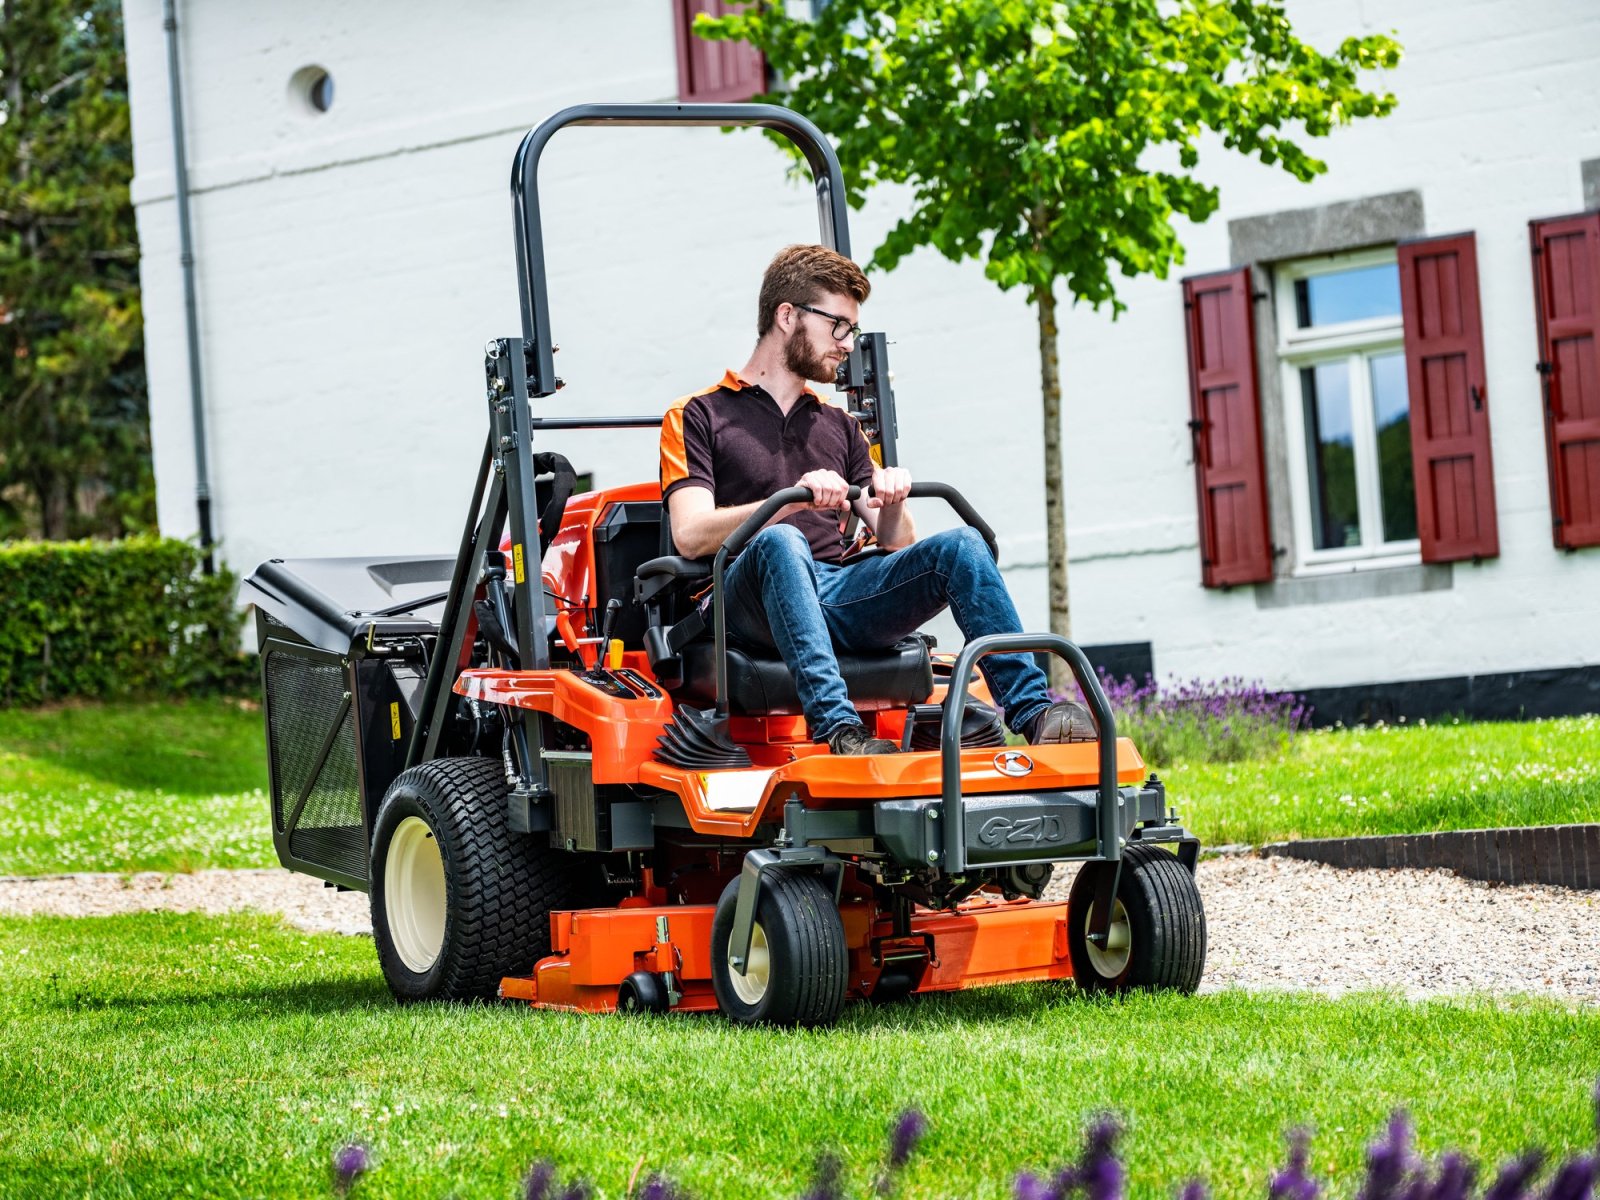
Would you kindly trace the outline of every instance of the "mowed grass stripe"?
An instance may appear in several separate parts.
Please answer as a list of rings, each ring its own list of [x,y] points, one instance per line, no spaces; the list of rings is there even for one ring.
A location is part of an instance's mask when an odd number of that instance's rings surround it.
[[[905,1197],[1006,1197],[1016,1169],[1049,1167],[1074,1154],[1084,1119],[1107,1108],[1127,1117],[1132,1195],[1167,1200],[1179,1180],[1202,1174],[1221,1198],[1259,1197],[1291,1124],[1316,1126],[1315,1170],[1349,1192],[1362,1167],[1364,1146],[1395,1106],[1413,1111],[1424,1152],[1453,1147],[1493,1160],[1538,1143],[1560,1154],[1593,1144],[1589,1092],[1600,1064],[1600,1013],[1542,1002],[1409,1004],[1396,998],[1223,995],[1092,1002],[1043,985],[984,991],[879,1009],[853,1004],[835,1029],[809,1033],[738,1029],[717,1018],[623,1019],[544,1014],[513,1006],[397,1008],[387,997],[368,940],[301,935],[268,918],[148,914],[95,920],[0,920],[0,1177],[20,1195],[326,1195],[328,1153],[346,1137],[371,1143],[380,1159],[363,1196],[509,1196],[528,1161],[546,1155],[615,1198],[637,1162],[665,1170],[702,1198],[797,1196],[819,1149],[841,1152],[854,1192],[865,1192],[893,1116],[910,1104],[928,1113],[931,1132],[904,1179]]]
[[[1575,823],[1600,822],[1600,716],[1528,722],[1399,726],[1310,732],[1297,737],[1280,757],[1226,764],[1180,763],[1162,769],[1172,803],[1207,844],[1257,844],[1294,839]]]
[[[186,871],[209,867],[265,867],[278,865],[271,843],[264,719],[258,707],[219,697],[202,701],[67,706],[33,710],[0,710],[0,861],[0,875],[48,874],[69,871]]]

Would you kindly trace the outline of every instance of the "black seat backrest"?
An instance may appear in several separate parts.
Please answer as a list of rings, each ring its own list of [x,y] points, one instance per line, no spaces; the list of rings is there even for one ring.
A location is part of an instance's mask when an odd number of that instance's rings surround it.
[[[595,576],[595,594],[590,603],[602,615],[613,597],[623,602],[613,624],[612,637],[621,639],[626,647],[633,649],[642,646],[646,619],[644,610],[634,603],[634,574],[640,564],[655,556],[662,535],[664,506],[659,501],[628,501],[614,504],[594,530]]]

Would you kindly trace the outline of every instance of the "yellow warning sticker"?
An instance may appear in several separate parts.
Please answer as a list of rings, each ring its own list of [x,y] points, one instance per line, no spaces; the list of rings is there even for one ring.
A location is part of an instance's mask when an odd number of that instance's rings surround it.
[[[513,545],[514,567],[514,582],[520,585],[525,581],[524,559],[524,550],[521,542]]]
[[[399,740],[401,736],[400,706],[398,700],[391,703],[390,709],[392,740]]]

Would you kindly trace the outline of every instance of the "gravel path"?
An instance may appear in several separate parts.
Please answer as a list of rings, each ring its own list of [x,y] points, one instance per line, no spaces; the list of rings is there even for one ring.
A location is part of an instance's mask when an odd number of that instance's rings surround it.
[[[1336,995],[1349,990],[1397,989],[1412,998],[1475,991],[1540,994],[1600,1005],[1600,893],[1536,886],[1498,886],[1464,880],[1444,871],[1353,871],[1286,859],[1242,855],[1207,859],[1200,866],[1199,882],[1208,917],[1209,951],[1202,992],[1234,986],[1255,990],[1307,990]],[[220,913],[245,909],[282,913],[293,926],[316,932],[370,934],[366,895],[335,891],[308,877],[274,869],[183,874],[83,874],[0,880],[0,913],[84,916],[156,910]],[[1065,898],[1066,879],[1052,885],[1051,898]]]

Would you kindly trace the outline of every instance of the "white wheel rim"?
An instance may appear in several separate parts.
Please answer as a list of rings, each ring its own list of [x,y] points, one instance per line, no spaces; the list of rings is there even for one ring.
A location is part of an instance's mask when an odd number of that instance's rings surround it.
[[[446,883],[441,853],[431,828],[420,817],[410,816],[403,819],[391,838],[384,871],[385,913],[389,935],[399,957],[407,968],[419,974],[428,971],[438,959],[443,945],[446,907]]]
[[[761,925],[757,922],[753,927],[749,952],[745,972],[741,975],[730,952],[728,965],[730,980],[736,996],[744,1004],[753,1006],[759,1003],[767,992],[770,980],[770,954],[768,941]]]
[[[1127,969],[1131,956],[1131,935],[1127,912],[1120,898],[1113,903],[1110,926],[1103,946],[1087,938],[1092,916],[1092,904],[1085,918],[1086,947],[1090,963],[1099,976],[1109,979],[1117,978]]]

